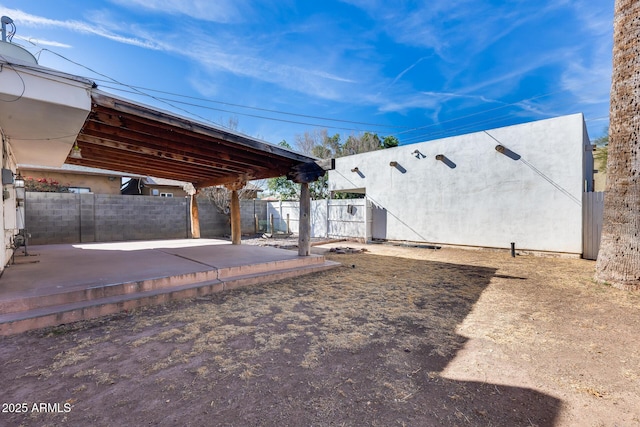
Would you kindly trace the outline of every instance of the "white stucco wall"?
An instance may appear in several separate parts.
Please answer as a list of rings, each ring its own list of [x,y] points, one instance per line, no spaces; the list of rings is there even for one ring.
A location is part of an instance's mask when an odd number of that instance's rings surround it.
[[[6,264],[10,261],[13,253],[12,242],[13,244],[13,236],[18,233],[17,226],[17,221],[16,208],[17,208],[15,187],[12,184],[2,185],[2,192],[6,192],[6,196],[0,204],[0,215],[2,219],[3,229],[3,236],[4,248],[0,253],[0,273],[4,268]],[[0,163],[3,168],[11,170],[15,173],[16,169],[16,164],[11,153],[11,151],[1,128],[0,131],[0,137],[3,148],[0,152]]]
[[[329,191],[364,189],[376,210],[373,227],[375,236],[389,239],[485,247],[509,248],[514,241],[517,249],[581,254],[582,250],[582,196],[585,181],[591,181],[590,173],[584,145],[589,143],[582,114],[561,117],[438,140],[414,144],[336,159],[335,169],[329,172]],[[516,154],[512,158],[495,150],[499,143]],[[448,164],[435,158],[439,154],[446,156]],[[394,160],[399,166],[389,166]],[[387,223],[380,231],[381,222]]]

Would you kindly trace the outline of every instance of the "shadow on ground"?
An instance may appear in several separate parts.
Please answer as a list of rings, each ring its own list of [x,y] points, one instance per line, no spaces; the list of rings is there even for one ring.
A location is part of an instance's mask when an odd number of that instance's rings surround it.
[[[0,414],[0,420],[9,424],[42,425],[64,422],[74,425],[119,425],[124,421],[132,425],[215,425],[264,426],[395,425],[420,426],[440,425],[553,426],[562,404],[558,399],[530,389],[443,378],[440,374],[467,341],[455,329],[465,319],[497,271],[490,268],[360,254],[334,257],[345,266],[334,271],[143,310],[131,313],[1,339],[3,399],[8,402],[66,402],[74,405],[70,413]]]

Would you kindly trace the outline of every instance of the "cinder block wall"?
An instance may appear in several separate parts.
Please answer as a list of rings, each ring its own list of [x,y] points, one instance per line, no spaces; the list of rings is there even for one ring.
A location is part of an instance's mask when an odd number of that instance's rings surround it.
[[[215,206],[205,197],[197,197],[201,237],[204,238],[216,238],[230,235],[231,231],[229,217],[223,214],[219,213]]]
[[[187,198],[174,198],[114,195],[95,195],[95,241],[109,241],[188,238],[187,211],[188,207]]]
[[[26,204],[26,228],[31,237],[28,244],[51,244],[107,241],[168,239],[189,237],[189,204],[187,198],[166,198],[147,196],[132,196],[92,194],[46,193],[28,192]],[[201,234],[203,238],[221,237],[230,234],[230,227],[228,217],[217,212],[214,206],[206,200],[199,200],[199,207]]]
[[[221,214],[211,202],[205,197],[198,197],[198,203],[201,233],[201,237],[206,238],[213,238],[223,236],[230,236],[231,232],[230,219],[228,215]],[[255,224],[254,215],[257,215],[259,219],[263,220],[267,214],[267,202],[260,200],[240,200],[241,220],[241,230],[242,234],[254,234],[255,230]]]
[[[265,220],[267,213],[267,201],[259,200],[240,200],[241,212],[241,228],[243,234],[255,234],[255,216],[257,216],[259,220]]]
[[[80,241],[80,230],[79,226],[80,218],[80,199],[78,194],[58,193],[48,193],[26,192],[25,214],[26,218],[25,224],[27,232],[31,234],[30,244],[76,243]]]

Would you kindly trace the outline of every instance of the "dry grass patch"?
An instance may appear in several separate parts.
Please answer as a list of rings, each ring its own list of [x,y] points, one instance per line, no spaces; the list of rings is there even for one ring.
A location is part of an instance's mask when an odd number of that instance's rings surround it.
[[[631,426],[637,417],[629,396],[640,393],[637,383],[640,354],[635,339],[640,323],[640,294],[624,293],[592,282],[593,264],[583,260],[510,256],[503,252],[372,247],[369,253],[328,255],[344,265],[331,271],[184,301],[4,339],[4,384],[33,381],[33,391],[42,379],[60,378],[66,385],[49,394],[71,392],[79,402],[109,402],[115,414],[138,414],[133,423],[178,423],[186,417],[198,426],[212,419],[228,424],[258,425],[297,422],[316,425],[343,424],[419,425],[425,422],[444,425],[590,425],[579,415],[587,409],[594,419],[610,420],[602,414],[625,408],[615,422]],[[17,342],[44,348],[39,358],[20,353]],[[130,403],[108,399],[117,386],[122,394],[134,389]],[[17,398],[24,397],[23,389],[16,386],[7,391]],[[13,376],[7,373],[24,362],[28,368]],[[108,411],[103,416],[92,424],[107,425]]]

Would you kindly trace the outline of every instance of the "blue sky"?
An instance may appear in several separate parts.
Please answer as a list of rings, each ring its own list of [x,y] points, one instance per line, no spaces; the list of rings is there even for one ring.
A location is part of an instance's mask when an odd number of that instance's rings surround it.
[[[0,14],[12,17],[18,29],[13,41],[31,50],[42,65],[94,79],[102,90],[180,114],[224,125],[237,119],[237,130],[276,144],[283,139],[293,144],[296,135],[324,128],[343,137],[365,131],[396,136],[405,144],[580,112],[584,113],[591,139],[601,136],[608,123],[614,0],[444,0],[387,2],[379,0],[310,1],[194,0],[28,0],[14,1],[0,0]]]

